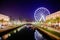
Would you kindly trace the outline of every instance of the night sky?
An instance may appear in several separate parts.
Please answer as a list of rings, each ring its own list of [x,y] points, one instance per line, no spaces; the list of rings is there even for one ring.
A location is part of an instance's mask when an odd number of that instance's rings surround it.
[[[34,12],[37,8],[42,7],[47,7],[45,8],[49,9],[50,13],[53,13],[60,10],[60,4],[59,0],[0,0],[0,13],[3,14],[7,15],[15,19],[21,18],[19,19],[25,19],[34,20]]]

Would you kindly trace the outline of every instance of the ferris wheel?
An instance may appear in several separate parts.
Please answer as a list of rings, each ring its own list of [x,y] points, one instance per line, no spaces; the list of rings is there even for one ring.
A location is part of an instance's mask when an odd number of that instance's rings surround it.
[[[47,8],[43,7],[41,7],[37,9],[36,10],[34,14],[35,21],[38,21],[36,22],[41,21],[43,20],[44,22],[46,18],[46,16],[50,14],[50,12]]]

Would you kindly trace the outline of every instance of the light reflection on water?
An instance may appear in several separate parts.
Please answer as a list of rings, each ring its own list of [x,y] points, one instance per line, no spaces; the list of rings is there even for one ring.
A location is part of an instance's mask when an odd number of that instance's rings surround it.
[[[44,38],[42,34],[37,31],[39,30],[35,30],[34,34],[35,40],[48,40]]]

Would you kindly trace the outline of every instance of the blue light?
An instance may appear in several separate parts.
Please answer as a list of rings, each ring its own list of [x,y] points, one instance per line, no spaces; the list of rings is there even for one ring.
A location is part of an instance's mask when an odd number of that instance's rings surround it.
[[[43,20],[44,22],[46,18],[46,16],[50,14],[50,12],[47,8],[43,7],[41,7],[37,9],[34,14],[35,21],[37,21],[38,22]]]

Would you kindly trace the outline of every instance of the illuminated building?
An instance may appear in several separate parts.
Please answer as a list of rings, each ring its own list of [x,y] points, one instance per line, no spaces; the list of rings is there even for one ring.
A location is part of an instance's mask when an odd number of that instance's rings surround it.
[[[0,14],[0,25],[6,25],[4,27],[7,25],[10,20],[10,17],[2,14]]]
[[[55,19],[58,18],[60,18],[60,11],[58,11],[56,12],[46,16],[46,21],[49,20],[51,21],[46,24],[49,25],[47,24],[51,25],[49,24],[54,25],[58,25],[60,28],[60,20]],[[52,20],[50,19],[54,19],[56,22],[51,22]],[[57,20],[58,21],[56,21],[56,20]]]
[[[10,17],[2,14],[0,14],[0,20],[6,21],[10,21]]]
[[[55,17],[60,17],[60,11],[58,11],[56,12],[46,16],[46,20],[53,19],[57,18]]]

